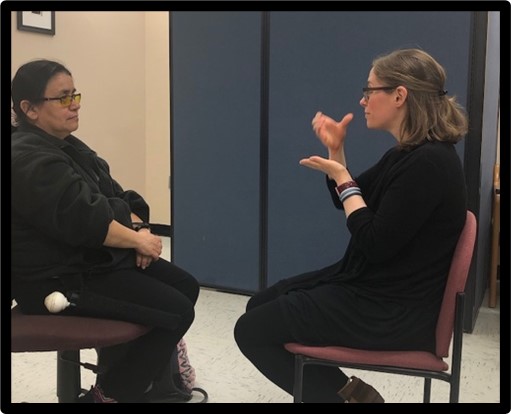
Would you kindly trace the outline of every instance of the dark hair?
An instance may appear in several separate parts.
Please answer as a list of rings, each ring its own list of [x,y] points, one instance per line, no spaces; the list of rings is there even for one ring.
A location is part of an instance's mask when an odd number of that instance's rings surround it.
[[[43,98],[48,83],[57,73],[65,73],[71,76],[71,72],[64,66],[58,62],[42,59],[26,63],[18,69],[11,83],[11,96],[13,104],[13,110],[16,116],[16,121],[20,124],[26,123],[26,116],[20,106],[21,101],[26,100],[34,103]]]
[[[445,141],[455,143],[462,139],[467,130],[468,122],[465,111],[456,101],[456,97],[446,95],[445,87],[446,73],[443,67],[429,54],[419,49],[401,49],[373,60],[373,70],[378,79],[389,85],[401,85],[406,87],[408,91],[407,102],[407,114],[402,126],[402,135],[400,144],[403,148],[418,145],[426,140],[435,141]]]

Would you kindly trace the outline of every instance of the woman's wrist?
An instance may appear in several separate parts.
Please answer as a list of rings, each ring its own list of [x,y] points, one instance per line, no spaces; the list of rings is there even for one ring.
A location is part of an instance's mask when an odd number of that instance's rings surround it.
[[[338,186],[339,186],[345,183],[353,180],[353,179],[347,170],[344,169],[342,172],[340,172],[333,177],[330,178],[334,179],[337,185]]]
[[[341,144],[341,146],[337,149],[328,148],[328,151],[329,159],[336,161],[345,166],[346,164],[345,156],[344,151],[343,144]]]
[[[137,231],[137,232],[142,229],[146,229],[150,230],[150,227],[149,223],[143,222],[133,222],[132,224],[133,230]]]
[[[346,190],[352,188],[359,188],[357,183],[353,180],[348,180],[350,181],[346,181],[339,185],[335,188],[337,193],[339,196]]]

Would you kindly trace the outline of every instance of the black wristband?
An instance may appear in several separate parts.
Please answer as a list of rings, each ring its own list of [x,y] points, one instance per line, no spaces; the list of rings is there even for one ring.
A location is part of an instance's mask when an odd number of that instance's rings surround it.
[[[150,231],[150,227],[149,223],[143,222],[134,222],[133,224],[132,222],[133,229],[138,232],[141,229],[149,229]]]

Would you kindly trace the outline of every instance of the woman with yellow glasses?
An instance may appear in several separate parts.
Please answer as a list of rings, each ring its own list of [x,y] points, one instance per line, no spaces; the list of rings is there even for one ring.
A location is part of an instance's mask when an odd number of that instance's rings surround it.
[[[80,298],[76,304],[61,311],[61,315],[79,315],[121,319],[155,327],[119,352],[119,347],[100,352],[100,364],[110,368],[98,378],[97,385],[77,401],[90,403],[119,402],[149,402],[151,386],[169,365],[172,351],[193,322],[195,305],[199,291],[199,284],[190,274],[159,257],[162,250],[162,240],[149,230],[149,206],[139,194],[131,190],[126,191],[110,176],[108,164],[72,133],[78,129],[81,94],[76,92],[71,72],[60,63],[47,60],[37,60],[21,66],[12,80],[11,93],[16,126],[11,137],[12,202],[12,294],[22,312],[29,314],[48,314],[44,299],[54,292],[60,292],[70,298]],[[83,297],[94,297],[95,307],[87,307]],[[133,309],[126,313],[115,313],[117,309]]]

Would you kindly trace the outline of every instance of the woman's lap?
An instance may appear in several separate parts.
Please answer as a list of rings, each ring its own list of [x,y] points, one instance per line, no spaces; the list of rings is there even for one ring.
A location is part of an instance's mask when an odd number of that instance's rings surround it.
[[[110,272],[83,276],[81,280],[82,288],[91,293],[128,303],[132,303],[158,309],[166,312],[182,314],[193,309],[199,292],[199,285],[193,277],[183,270],[164,260],[160,259],[144,270],[137,268],[115,270]],[[25,313],[44,314],[48,313],[44,305],[44,297],[54,291],[69,292],[69,285],[59,279],[54,279],[22,283],[17,286],[17,294],[15,298]],[[72,312],[68,309],[62,313],[75,314],[81,312]]]
[[[185,272],[169,263],[158,260],[146,269],[142,270],[137,268],[120,270],[104,274],[90,276],[85,278],[84,285],[88,290],[111,298],[139,304],[145,306],[157,308],[171,312],[189,304],[195,304],[198,287],[197,282]],[[180,291],[186,287],[194,293],[195,297],[188,297]]]

